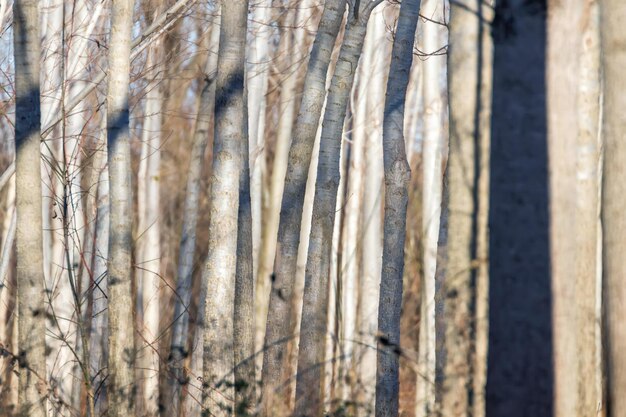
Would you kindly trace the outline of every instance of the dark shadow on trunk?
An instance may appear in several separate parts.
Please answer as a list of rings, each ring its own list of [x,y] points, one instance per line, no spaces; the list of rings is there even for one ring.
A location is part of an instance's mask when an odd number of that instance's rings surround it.
[[[488,376],[486,406],[488,416],[552,416],[553,378],[553,362],[549,239],[546,100],[545,69],[546,23],[545,0],[497,0],[496,15],[493,27],[494,42],[493,97],[490,203],[490,292]]]

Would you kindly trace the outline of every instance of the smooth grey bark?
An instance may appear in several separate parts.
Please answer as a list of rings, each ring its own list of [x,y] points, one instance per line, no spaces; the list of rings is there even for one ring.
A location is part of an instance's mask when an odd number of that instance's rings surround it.
[[[407,158],[403,131],[406,94],[413,57],[412,53],[420,6],[420,0],[403,0],[401,4],[392,52],[385,101],[383,128],[383,153],[385,180],[385,193],[383,255],[378,314],[378,339],[375,413],[377,417],[398,416],[399,384],[399,368],[400,322],[404,265],[404,250],[409,186],[411,173]]]
[[[437,412],[445,416],[460,416],[481,415],[483,406],[486,365],[486,307],[488,286],[487,251],[487,226],[490,128],[491,66],[491,39],[488,25],[490,6],[478,0],[463,0],[451,5],[448,60],[449,122],[449,145],[448,162],[444,176],[444,191],[439,243],[440,254],[436,270],[436,288],[437,388]]]
[[[16,100],[15,120],[16,178],[16,236],[18,327],[19,377],[18,400],[18,416],[45,417],[47,404],[45,348],[45,324],[43,258],[42,203],[40,133],[40,87],[39,70],[40,48],[38,2],[33,0],[16,0],[13,5],[14,25],[15,88]]]
[[[626,251],[626,241],[624,237],[626,230],[626,217],[623,212],[626,201],[626,167],[623,162],[626,158],[626,114],[624,110],[626,103],[624,92],[626,88],[626,48],[626,32],[623,27],[626,17],[626,4],[619,0],[605,0],[600,3],[601,7],[601,21],[600,25],[602,49],[603,79],[603,100],[602,131],[604,143],[604,162],[602,198],[603,268],[606,330],[607,352],[608,417],[626,416],[626,397],[623,395],[626,389],[626,328],[623,324],[623,318],[626,313],[626,306],[623,302],[626,298],[626,265],[623,258]]]
[[[211,207],[209,229],[208,253],[205,270],[202,277],[207,289],[206,297],[203,366],[204,403],[205,412],[220,416],[230,415],[233,405],[233,387],[232,374],[234,362],[233,347],[233,311],[236,267],[240,167],[242,141],[248,140],[245,125],[245,55],[248,0],[234,0],[222,3],[221,12],[219,52],[217,67],[215,113],[215,131],[213,149],[213,171],[210,194]]]
[[[193,262],[196,240],[196,229],[198,218],[198,206],[200,195],[201,178],[205,151],[209,138],[212,134],[210,127],[213,116],[215,100],[215,84],[214,73],[217,60],[217,53],[209,52],[206,68],[205,83],[200,96],[198,113],[192,142],[192,146],[184,205],[183,221],[180,246],[174,311],[169,361],[168,382],[166,389],[168,398],[164,401],[164,415],[176,417],[179,413],[182,386],[186,383],[186,376],[183,371],[183,361],[189,356],[188,339],[193,269]],[[213,29],[210,33],[220,33]]]
[[[254,285],[252,222],[252,208],[250,190],[250,164],[247,105],[244,101],[244,125],[245,132],[241,146],[241,166],[239,186],[239,199],[237,241],[237,258],[235,284],[233,333],[234,351],[235,416],[249,416],[256,407],[255,352],[255,308]],[[246,89],[244,97],[248,96]]]
[[[111,37],[109,43],[109,73],[107,103],[107,141],[110,191],[109,196],[110,211],[108,279],[109,345],[108,369],[109,373],[108,383],[109,417],[133,416],[135,411],[135,390],[134,371],[135,353],[133,306],[131,281],[132,275],[131,255],[132,251],[132,203],[129,116],[128,98],[129,94],[130,68],[131,36],[133,0],[113,0],[111,12]]]
[[[346,0],[326,0],[315,40],[312,47],[300,105],[288,158],[278,234],[278,246],[268,310],[264,349],[262,377],[262,406],[264,415],[271,415],[281,411],[276,408],[281,406],[274,402],[275,390],[281,383],[287,364],[287,346],[290,335],[290,308],[297,267],[297,259],[304,200],[309,169],[316,135],[326,94],[326,79],[332,52],[345,10]]]
[[[372,10],[381,1],[374,1],[361,5],[357,5],[349,9],[344,38],[329,91],[322,127],[313,211],[304,289],[297,376],[295,415],[299,417],[304,416],[320,416],[324,408],[323,393],[321,384],[324,367],[325,347],[327,330],[328,283],[337,194],[340,177],[339,162],[343,128],[349,97],[363,46],[368,20]],[[284,245],[288,242],[280,242]]]

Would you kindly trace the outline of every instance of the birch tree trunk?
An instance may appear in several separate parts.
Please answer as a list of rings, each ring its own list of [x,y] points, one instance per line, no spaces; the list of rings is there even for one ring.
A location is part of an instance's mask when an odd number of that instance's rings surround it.
[[[576,304],[571,301],[576,299],[576,287],[571,281],[576,272],[576,239],[574,225],[577,201],[576,190],[576,166],[571,162],[576,160],[576,148],[572,143],[578,135],[577,95],[579,79],[579,57],[581,50],[580,30],[571,31],[572,22],[580,22],[583,1],[564,2],[551,0],[548,4],[546,64],[548,140],[550,190],[550,243],[553,304],[554,391],[554,412],[556,417],[576,416],[577,390],[576,328],[575,324]]]
[[[376,416],[398,416],[399,382],[399,359],[397,350],[400,343],[400,320],[404,263],[404,250],[408,196],[408,188],[411,174],[407,159],[403,132],[404,122],[404,107],[412,60],[412,53],[420,5],[420,0],[405,0],[401,4],[393,47],[385,100],[383,131],[383,151],[385,175],[385,203],[382,272],[381,278],[378,320],[378,343],[376,389]]]
[[[581,18],[581,53],[579,57],[579,70],[577,98],[578,120],[578,134],[577,141],[575,234],[576,238],[575,268],[576,320],[577,394],[576,415],[597,416],[605,412],[603,393],[602,359],[600,323],[602,319],[600,313],[601,265],[598,258],[600,235],[599,213],[601,140],[600,135],[600,46],[599,5],[596,0],[584,2]]]
[[[304,82],[303,95],[290,148],[282,202],[278,238],[280,244],[277,249],[274,277],[270,294],[264,349],[262,380],[263,415],[270,415],[279,411],[280,404],[274,403],[275,391],[283,377],[287,359],[287,340],[290,336],[290,306],[297,266],[298,248],[308,172],[317,131],[326,93],[325,82],[333,47],[340,27],[346,4],[346,0],[328,0],[325,4],[317,34],[313,44],[306,77]]]
[[[160,313],[160,288],[162,284],[160,269],[161,258],[160,235],[160,176],[162,114],[163,100],[161,73],[161,54],[159,50],[163,45],[157,41],[148,50],[146,65],[149,69],[147,75],[148,81],[142,130],[142,151],[138,176],[138,229],[139,237],[136,243],[136,273],[142,325],[141,334],[142,345],[138,357],[138,367],[140,371],[142,384],[142,409],[149,417],[158,414],[158,384],[159,362],[158,342]]]
[[[244,108],[245,54],[248,0],[237,0],[222,4],[215,109],[215,132],[213,150],[213,172],[210,191],[211,213],[209,228],[210,233],[206,266],[203,276],[207,290],[206,297],[203,372],[203,383],[206,387],[204,406],[212,415],[223,416],[230,415],[234,398],[232,372],[234,363],[233,348],[233,309],[236,269],[239,192],[239,179],[242,141],[248,140],[244,122],[246,115]]]
[[[109,346],[108,357],[109,417],[133,416],[135,411],[135,384],[134,377],[135,359],[133,305],[131,284],[132,202],[130,152],[129,111],[128,105],[130,72],[130,50],[133,0],[113,0],[111,14],[111,36],[109,44],[109,79],[107,101],[107,137],[110,192],[109,196],[110,212],[108,275]]]
[[[626,331],[622,319],[626,313],[625,309],[626,287],[624,280],[626,276],[626,265],[623,261],[623,255],[626,250],[626,242],[623,238],[626,228],[624,213],[623,209],[626,203],[626,193],[624,189],[626,182],[626,167],[624,163],[626,156],[626,147],[624,141],[626,134],[626,114],[623,110],[626,105],[626,96],[622,93],[626,88],[626,51],[623,47],[626,42],[626,33],[623,29],[623,23],[626,19],[626,6],[623,2],[615,0],[605,0],[601,3],[601,17],[600,26],[602,47],[603,83],[603,100],[602,131],[604,143],[604,164],[602,198],[603,270],[607,350],[607,357],[608,416],[615,417],[626,416],[626,397],[622,394],[626,388]]]
[[[320,142],[320,148],[315,195],[304,290],[296,389],[296,416],[320,416],[324,407],[321,382],[324,365],[328,299],[328,283],[332,242],[339,177],[339,163],[342,134],[347,105],[363,44],[370,14],[379,1],[375,1],[349,10],[343,42],[327,100]]]
[[[444,179],[444,195],[439,246],[445,255],[437,259],[436,274],[441,293],[435,296],[443,305],[441,336],[443,340],[436,344],[440,358],[437,365],[442,373],[438,413],[447,416],[459,416],[480,415],[483,404],[486,363],[486,309],[488,281],[487,270],[487,223],[490,117],[491,75],[491,44],[488,27],[490,6],[474,0],[452,3],[451,9],[448,57],[448,74],[450,129],[448,162]]]
[[[196,243],[196,228],[198,220],[198,205],[200,197],[200,183],[206,147],[213,133],[210,129],[215,105],[215,71],[218,55],[217,50],[219,39],[219,26],[216,18],[212,15],[211,24],[211,30],[210,49],[205,70],[205,83],[200,96],[199,107],[193,139],[184,205],[184,213],[179,254],[178,273],[170,350],[167,392],[167,397],[164,403],[165,409],[164,413],[168,416],[178,416],[180,411],[179,407],[182,388],[188,378],[183,369],[183,363],[190,353],[192,356],[192,367],[197,375],[201,374],[202,328],[196,325],[195,336],[197,351],[187,347],[192,293],[193,261]],[[203,315],[203,311],[199,309],[197,316]],[[199,367],[193,365],[200,362]],[[196,324],[201,323],[196,319]]]
[[[20,361],[18,399],[18,414],[36,417],[45,417],[47,401],[46,382],[44,296],[42,220],[42,196],[40,158],[40,92],[39,69],[40,49],[38,1],[18,0],[13,3],[14,27],[15,90],[16,97],[15,124],[16,174],[16,204],[17,222],[16,227],[17,271],[18,325],[18,346],[20,354]]]
[[[422,200],[423,264],[420,334],[418,365],[416,408],[416,416],[421,417],[429,415],[434,408],[435,384],[435,276],[437,260],[437,243],[441,210],[442,184],[442,166],[441,162],[443,138],[443,109],[441,81],[445,63],[445,56],[438,56],[437,51],[444,46],[440,34],[440,25],[426,20],[423,25],[423,49],[425,54],[434,54],[423,59],[421,67],[423,71],[424,133],[422,148],[423,173]],[[445,17],[443,3],[437,0],[427,0],[422,4],[421,13],[434,21],[443,22]]]

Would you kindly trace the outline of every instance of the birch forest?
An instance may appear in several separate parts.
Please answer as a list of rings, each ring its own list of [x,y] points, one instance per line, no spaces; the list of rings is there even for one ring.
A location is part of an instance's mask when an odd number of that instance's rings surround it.
[[[0,0],[0,417],[626,417],[626,0]]]

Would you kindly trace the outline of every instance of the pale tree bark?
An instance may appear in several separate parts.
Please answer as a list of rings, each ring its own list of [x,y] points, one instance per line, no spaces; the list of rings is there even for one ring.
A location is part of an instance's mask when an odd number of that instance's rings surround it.
[[[247,63],[248,119],[250,142],[250,160],[251,182],[250,186],[252,218],[253,248],[253,271],[255,278],[255,282],[263,288],[263,282],[259,281],[257,274],[259,263],[258,257],[261,238],[262,222],[262,203],[263,177],[265,170],[265,160],[263,150],[264,143],[266,102],[265,95],[268,87],[270,39],[271,35],[271,8],[272,0],[262,0],[250,5],[251,11],[251,17],[248,23],[249,30],[248,39],[249,50]],[[255,350],[259,352],[262,348],[265,328],[268,298],[267,289],[266,292],[255,290]],[[259,372],[262,366],[263,355],[257,355],[255,361]]]
[[[287,359],[287,342],[290,336],[290,307],[296,273],[304,199],[310,162],[326,93],[326,78],[334,44],[341,25],[341,21],[345,10],[346,0],[328,0],[325,4],[315,41],[312,48],[303,90],[303,95],[290,148],[282,202],[278,238],[280,244],[277,249],[276,260],[268,310],[264,348],[262,382],[263,415],[272,415],[280,405],[274,403],[276,389],[281,383]]]
[[[475,0],[456,2],[451,6],[448,59],[448,78],[450,123],[448,163],[444,177],[444,192],[439,242],[440,252],[436,269],[437,288],[436,302],[443,306],[441,329],[437,323],[437,349],[438,385],[438,412],[446,416],[481,415],[484,404],[484,387],[486,367],[486,311],[488,280],[487,255],[487,228],[491,78],[491,41],[489,27],[491,6]]]
[[[203,372],[204,398],[203,402],[205,409],[213,415],[222,416],[230,415],[234,397],[232,375],[234,362],[233,349],[233,307],[235,286],[239,193],[239,179],[242,141],[248,140],[244,123],[246,115],[244,108],[245,53],[248,0],[237,0],[222,4],[221,9],[219,52],[217,68],[215,111],[215,130],[213,150],[213,171],[210,194],[211,207],[209,229],[208,253],[205,270],[202,277],[207,289],[206,297]]]
[[[142,128],[142,150],[137,181],[138,205],[137,227],[139,236],[136,242],[136,254],[135,259],[136,267],[137,291],[141,324],[140,338],[142,345],[138,353],[138,369],[141,376],[142,386],[140,392],[143,412],[151,416],[158,414],[158,383],[159,363],[158,344],[160,312],[160,297],[162,282],[160,270],[161,259],[160,230],[160,176],[162,113],[163,102],[161,56],[162,43],[157,41],[148,48],[146,62],[148,83]]]
[[[398,350],[400,342],[400,320],[404,263],[404,250],[408,196],[408,187],[411,175],[407,159],[403,132],[404,122],[404,108],[412,61],[412,53],[420,5],[420,0],[405,1],[401,3],[393,47],[385,100],[383,132],[383,152],[385,175],[385,193],[383,255],[378,316],[378,341],[376,387],[376,416],[398,416],[399,382],[399,359]]]
[[[604,411],[602,364],[601,359],[600,302],[601,265],[598,258],[600,234],[599,213],[600,169],[600,49],[599,6],[598,1],[593,0],[585,2],[581,18],[581,42],[577,98],[578,131],[576,155],[576,196],[575,229],[576,243],[575,263],[576,329],[577,387],[577,400],[575,415],[584,416],[602,415]]]
[[[583,1],[572,1],[566,2],[551,0],[548,4],[546,67],[548,141],[550,192],[550,244],[553,304],[554,394],[554,412],[556,417],[576,415],[577,389],[576,327],[574,323],[576,318],[575,287],[571,281],[575,273],[576,253],[576,237],[574,225],[577,200],[576,191],[576,165],[571,162],[576,160],[576,147],[571,145],[578,134],[577,94],[579,79],[579,57],[582,43],[579,30],[571,31],[572,22],[580,22]]]
[[[357,4],[349,10],[343,42],[329,92],[322,127],[314,204],[304,290],[296,389],[296,402],[295,415],[300,416],[320,416],[324,407],[321,382],[324,365],[328,299],[328,285],[332,240],[340,173],[339,166],[342,133],[349,98],[364,40],[370,14],[379,1],[374,1],[361,5]]]
[[[424,53],[432,55],[421,58],[423,73],[422,77],[424,108],[424,134],[422,146],[423,183],[422,188],[422,250],[423,268],[420,333],[416,401],[416,416],[421,417],[429,415],[434,408],[435,386],[435,276],[437,260],[437,241],[439,233],[439,222],[441,211],[442,185],[442,166],[441,162],[443,139],[443,95],[441,80],[444,73],[445,55],[438,54],[445,42],[442,38],[440,25],[431,21],[424,21],[422,48]],[[444,3],[438,0],[425,0],[421,8],[421,13],[436,22],[444,22]]]
[[[626,398],[623,394],[626,387],[626,331],[622,319],[626,313],[624,302],[626,295],[626,286],[623,281],[626,276],[626,265],[623,261],[623,255],[626,250],[626,241],[623,237],[626,232],[626,220],[623,209],[626,203],[626,193],[624,189],[626,182],[626,169],[624,162],[626,155],[626,147],[624,141],[626,134],[626,114],[623,110],[626,105],[626,97],[623,93],[626,88],[626,51],[623,47],[626,42],[626,33],[623,29],[623,23],[626,19],[626,3],[614,0],[605,0],[600,3],[601,7],[600,29],[602,48],[603,84],[602,130],[604,145],[603,180],[602,197],[603,273],[604,282],[603,292],[605,304],[607,353],[607,415],[611,417],[626,416]]]
[[[109,337],[108,364],[109,377],[108,381],[109,417],[133,416],[135,411],[135,382],[134,377],[135,359],[133,305],[131,284],[132,202],[130,151],[129,112],[128,106],[131,36],[133,0],[113,0],[111,12],[111,37],[109,43],[109,74],[107,104],[107,144],[108,148],[110,223],[109,233],[108,288]]]
[[[202,371],[202,328],[198,325],[202,320],[196,322],[194,341],[195,349],[188,349],[188,338],[192,293],[193,261],[196,243],[196,227],[198,222],[201,179],[206,147],[212,134],[210,129],[214,111],[215,99],[215,76],[219,31],[216,17],[211,14],[210,48],[205,69],[205,84],[201,92],[194,134],[186,187],[183,221],[179,253],[175,302],[170,350],[168,376],[164,414],[170,416],[177,416],[183,409],[179,410],[182,388],[188,378],[183,369],[183,362],[191,354],[192,374],[200,375]],[[199,308],[197,316],[203,316],[203,310]]]
[[[46,417],[47,390],[46,386],[44,282],[43,271],[42,196],[40,158],[40,98],[39,61],[40,47],[38,1],[15,1],[13,5],[14,27],[15,89],[16,98],[15,123],[16,175],[16,203],[17,223],[16,228],[17,270],[18,326],[19,372],[18,415],[37,417]]]

